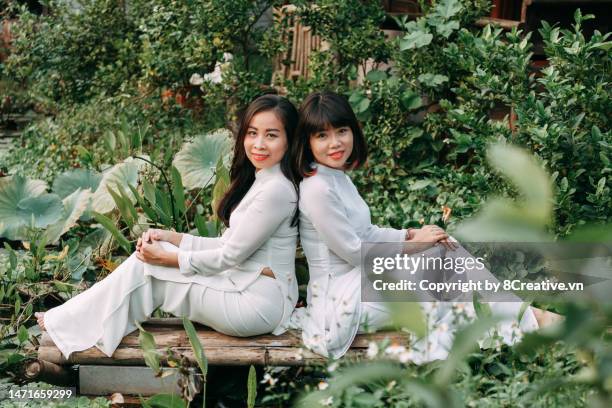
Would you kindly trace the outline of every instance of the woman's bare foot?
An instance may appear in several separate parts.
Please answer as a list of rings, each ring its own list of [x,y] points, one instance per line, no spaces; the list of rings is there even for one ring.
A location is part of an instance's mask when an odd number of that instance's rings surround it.
[[[564,320],[563,316],[555,313],[533,307],[532,308],[533,312],[536,319],[540,328],[550,326],[558,323]]]
[[[42,330],[44,331],[45,330],[44,321],[44,314],[46,313],[40,312],[36,312],[35,315],[38,324],[41,329]]]

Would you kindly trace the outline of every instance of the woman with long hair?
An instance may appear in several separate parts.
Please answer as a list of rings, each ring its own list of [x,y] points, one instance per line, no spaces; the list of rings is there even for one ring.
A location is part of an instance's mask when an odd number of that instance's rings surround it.
[[[227,227],[222,236],[217,238],[196,237],[188,234],[156,229],[147,230],[138,241],[136,252],[107,277],[63,304],[37,316],[39,323],[48,333],[66,358],[73,352],[96,346],[110,357],[123,337],[137,328],[135,322],[145,321],[157,307],[173,315],[184,316],[231,336],[251,336],[267,333],[282,334],[295,305],[298,295],[294,266],[297,236],[297,183],[291,168],[289,153],[293,143],[298,116],[292,103],[280,96],[264,95],[253,101],[245,111],[239,123],[230,173],[231,185],[218,206],[217,214]]]
[[[301,105],[293,156],[295,172],[301,176],[299,206],[301,244],[308,261],[310,276],[307,294],[308,307],[295,310],[291,325],[302,328],[304,344],[319,354],[334,358],[342,356],[348,349],[359,329],[380,327],[392,323],[390,314],[384,302],[361,302],[362,247],[364,243],[383,243],[397,253],[419,253],[429,248],[445,252],[450,256],[455,251],[472,256],[441,228],[435,225],[427,225],[419,229],[400,230],[372,225],[368,206],[361,197],[346,172],[364,165],[367,158],[367,145],[359,124],[346,98],[331,92],[318,92],[308,96]],[[451,347],[453,328],[458,326],[456,308],[461,309],[461,315],[469,319],[475,316],[473,305],[468,304],[434,302],[421,303],[427,315],[433,318],[435,333],[412,344],[410,359],[416,363],[445,357]],[[520,326],[516,320],[521,308],[520,302],[508,302],[493,310],[506,318],[501,325],[500,334],[506,342],[513,342],[521,335],[520,330],[531,330],[538,327],[532,311],[528,308],[523,314]]]

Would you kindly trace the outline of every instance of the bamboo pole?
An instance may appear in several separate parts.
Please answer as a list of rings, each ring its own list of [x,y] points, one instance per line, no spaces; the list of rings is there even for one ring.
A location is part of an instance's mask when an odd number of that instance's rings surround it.
[[[44,382],[55,385],[62,386],[66,386],[73,385],[76,381],[76,376],[71,370],[56,364],[52,362],[38,359],[33,359],[25,363],[23,370],[23,378],[28,382]]]
[[[227,336],[198,325],[197,334],[211,365],[304,365],[325,360],[321,357],[303,348],[300,331],[291,330],[280,336],[266,335],[243,338]],[[54,344],[47,332],[43,333],[38,351],[39,359],[58,364],[144,365],[144,358],[138,342],[138,331],[134,331],[124,338],[112,357],[105,356],[97,347],[73,353],[67,361]],[[153,335],[160,354],[164,355],[167,348],[185,354],[188,358],[193,359],[192,350],[184,329],[171,325],[165,326],[145,324],[145,329]],[[359,334],[351,345],[351,354],[356,356],[363,355],[371,342],[379,342],[386,339],[395,344],[404,344],[408,338],[406,333],[389,331],[370,334]]]

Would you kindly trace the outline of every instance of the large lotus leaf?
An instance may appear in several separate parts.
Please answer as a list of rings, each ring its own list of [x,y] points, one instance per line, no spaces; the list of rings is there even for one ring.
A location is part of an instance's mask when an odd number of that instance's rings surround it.
[[[60,198],[54,194],[46,194],[47,184],[40,180],[28,180],[20,176],[0,179],[0,218],[3,224],[2,236],[12,240],[25,239],[25,227],[32,225],[32,216],[34,221],[34,226],[42,228],[56,221],[61,217],[62,207]]]
[[[53,183],[52,191],[63,199],[72,194],[79,189],[84,190],[89,189],[92,191],[96,191],[102,179],[102,174],[89,169],[73,169],[65,172],[56,177]]]
[[[63,200],[64,209],[62,218],[57,222],[47,228],[46,234],[48,239],[47,243],[56,243],[62,235],[75,225],[80,217],[81,217],[88,207],[90,203],[92,194],[90,189],[83,190],[79,188]]]
[[[137,186],[139,172],[146,164],[144,161],[130,157],[123,162],[115,165],[105,171],[99,185],[92,198],[92,210],[104,214],[113,210],[116,205],[111,195],[108,190],[109,186],[112,190],[117,191],[117,185],[120,185],[126,191],[132,202],[136,201],[129,189],[128,185]]]
[[[218,129],[216,131],[198,136],[194,140],[183,145],[181,149],[176,155],[173,164],[179,171],[185,188],[189,189],[202,188],[215,183],[214,174],[216,166],[220,158],[225,157],[229,154],[232,143],[232,139],[231,132],[226,129]]]

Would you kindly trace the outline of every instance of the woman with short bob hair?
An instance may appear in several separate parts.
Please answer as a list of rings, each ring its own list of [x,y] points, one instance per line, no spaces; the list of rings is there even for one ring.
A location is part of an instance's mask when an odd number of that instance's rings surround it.
[[[146,320],[157,307],[171,314],[186,317],[228,335],[244,337],[268,333],[281,334],[294,308],[298,295],[295,273],[295,255],[297,240],[297,183],[290,165],[289,153],[293,143],[298,116],[295,107],[285,98],[274,95],[264,95],[253,101],[242,116],[237,134],[230,174],[231,186],[218,206],[218,216],[228,227],[220,238],[209,238],[151,228],[138,240],[136,252],[107,277],[62,305],[37,316],[39,325],[48,332],[53,341],[67,359],[71,353],[95,346],[110,357],[125,335],[136,329],[136,323]]]
[[[418,253],[422,251],[445,252],[450,258],[455,250],[471,257],[464,249],[441,228],[435,225],[427,225],[419,229],[404,229],[382,228],[372,224],[369,210],[346,172],[364,165],[367,159],[367,148],[363,132],[346,98],[331,92],[317,92],[308,96],[302,103],[294,148],[294,171],[302,176],[299,199],[301,244],[308,261],[310,277],[307,293],[307,308],[295,309],[291,325],[302,328],[302,337],[306,346],[321,355],[338,359],[347,351],[359,329],[383,327],[391,322],[391,315],[383,302],[361,302],[361,283],[362,243],[387,243],[392,253]],[[446,330],[415,342],[411,346],[410,360],[418,363],[446,357],[452,343],[453,328],[457,326],[450,303],[422,303],[423,308],[434,314],[434,327]],[[539,327],[529,307],[523,315],[520,328],[515,319],[521,307],[521,303],[505,303],[496,311],[505,317],[500,333],[505,342],[512,343],[520,337],[520,330],[532,330]],[[475,316],[472,303],[464,303],[460,306],[467,316]]]

